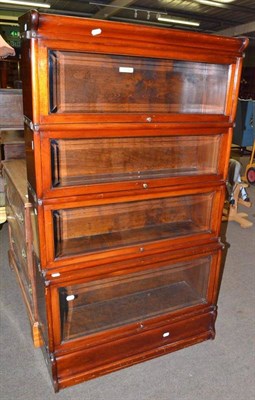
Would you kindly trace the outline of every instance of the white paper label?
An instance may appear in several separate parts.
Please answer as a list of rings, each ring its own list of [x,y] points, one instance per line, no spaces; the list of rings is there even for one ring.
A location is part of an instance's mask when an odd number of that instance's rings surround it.
[[[134,72],[134,68],[132,67],[119,67],[119,72],[122,73],[132,73]]]
[[[68,295],[66,298],[67,301],[71,301],[75,299],[75,296],[73,295]]]
[[[103,31],[99,28],[95,29],[94,28],[91,32],[92,36],[96,36],[101,34],[102,32]]]

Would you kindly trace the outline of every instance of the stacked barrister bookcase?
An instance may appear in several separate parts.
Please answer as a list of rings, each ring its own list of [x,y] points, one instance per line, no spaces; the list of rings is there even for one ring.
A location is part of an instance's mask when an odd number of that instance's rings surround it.
[[[63,388],[113,371],[214,337],[221,266],[222,243],[219,239],[233,124],[235,115],[243,54],[248,40],[237,39],[105,21],[42,14],[33,11],[20,18],[22,37],[22,63],[28,191],[33,229],[32,257],[37,320],[43,349],[56,391]]]

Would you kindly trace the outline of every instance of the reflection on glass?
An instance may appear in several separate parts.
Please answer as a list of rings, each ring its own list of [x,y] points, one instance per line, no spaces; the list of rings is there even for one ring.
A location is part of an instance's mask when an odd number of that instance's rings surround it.
[[[182,236],[192,235],[210,231],[211,223],[211,214],[213,193],[177,197],[153,199],[91,206],[67,209],[61,209],[53,211],[53,216],[55,243],[55,257],[69,256],[108,250],[121,247],[162,240]]]
[[[105,55],[58,51],[51,51],[49,55],[50,107],[50,112],[55,113],[179,113],[224,114],[225,103],[227,88],[229,66],[225,65],[160,59],[112,55]]]
[[[123,276],[109,278],[86,283],[67,286],[59,288],[60,317],[61,325],[61,340],[68,340],[93,333],[135,322],[144,320],[176,310],[198,304],[206,303],[206,298],[211,257],[204,258],[172,265],[165,265],[158,269],[137,272]]]
[[[175,176],[209,174],[216,174],[218,170],[218,159],[220,140],[220,135],[204,136],[194,136],[135,137],[82,139],[51,139],[51,146],[52,182],[53,187],[62,187],[86,184],[93,184],[127,180],[159,178]]]

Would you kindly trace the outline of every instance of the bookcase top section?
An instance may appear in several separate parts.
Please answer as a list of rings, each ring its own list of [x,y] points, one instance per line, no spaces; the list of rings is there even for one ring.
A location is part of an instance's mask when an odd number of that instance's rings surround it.
[[[210,52],[215,50],[219,53],[234,56],[240,56],[248,45],[249,40],[246,38],[232,38],[180,30],[155,27],[149,27],[142,25],[126,23],[74,17],[48,14],[42,14],[34,10],[32,10],[20,17],[19,22],[21,26],[21,32],[23,36],[31,38],[48,38],[49,33],[58,40],[68,40],[74,42],[85,42],[90,41],[96,45],[101,42],[110,43],[113,41],[122,48],[131,43],[138,47],[148,46],[152,45],[165,46],[166,52],[174,48],[182,48],[184,52],[193,49]]]

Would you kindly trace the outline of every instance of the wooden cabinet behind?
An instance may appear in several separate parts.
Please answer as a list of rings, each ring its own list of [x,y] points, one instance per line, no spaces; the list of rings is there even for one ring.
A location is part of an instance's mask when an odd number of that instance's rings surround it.
[[[22,93],[22,89],[0,89],[0,128],[5,130],[10,129],[23,129],[23,114]]]
[[[34,254],[32,245],[34,218],[34,214],[32,206],[28,199],[26,165],[25,160],[21,159],[17,160],[9,160],[3,162],[3,174],[5,182],[6,205],[6,209],[9,231],[10,244],[9,257],[10,266],[14,269],[19,283],[28,314],[31,327],[32,338],[35,346],[38,347],[42,344],[39,329],[37,305],[37,295],[35,285],[35,269]]]
[[[245,39],[221,38],[207,35],[103,21],[39,14],[33,11],[21,17],[23,74],[26,154],[28,170],[28,191],[37,226],[32,245],[35,264],[35,292],[37,296],[37,310],[44,351],[56,390],[153,357],[214,337],[220,271],[221,247],[219,236],[233,124],[235,115]],[[99,27],[101,34],[93,35]]]

